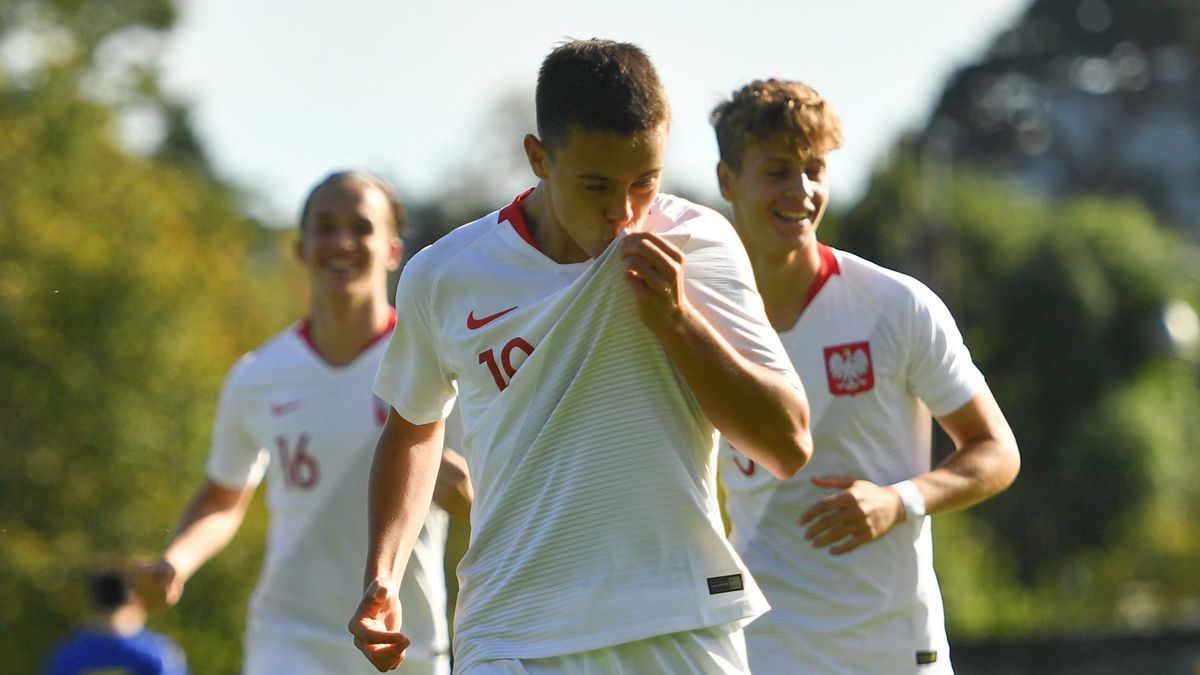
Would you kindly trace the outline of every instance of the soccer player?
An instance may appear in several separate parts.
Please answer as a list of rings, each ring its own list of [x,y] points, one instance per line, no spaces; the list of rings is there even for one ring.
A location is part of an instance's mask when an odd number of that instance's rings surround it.
[[[398,283],[397,306],[405,318],[391,338],[375,391],[393,407],[377,448],[371,483],[370,548],[362,601],[349,626],[361,650],[381,671],[399,664],[408,643],[408,608],[394,594],[432,491],[445,413],[457,399],[465,429],[463,448],[476,488],[470,546],[460,566],[454,643],[455,673],[746,672],[740,625],[767,609],[758,590],[724,536],[715,490],[716,427],[770,471],[786,478],[802,467],[810,452],[804,392],[764,314],[745,253],[728,222],[708,209],[659,192],[669,120],[669,103],[650,60],[636,45],[601,40],[562,43],[542,63],[535,95],[538,136],[526,135],[523,146],[538,184],[498,211],[457,229],[413,257]]]
[[[387,298],[387,276],[401,261],[405,211],[386,182],[364,171],[331,174],[313,189],[304,205],[295,253],[307,273],[310,294],[308,316],[239,361],[229,373],[219,401],[205,483],[185,511],[160,560],[142,571],[160,600],[175,603],[192,573],[227,544],[241,523],[256,485],[269,473],[266,498],[270,513],[268,543],[262,574],[251,601],[244,647],[244,673],[251,675],[373,672],[345,639],[344,619],[354,608],[366,546],[367,487],[373,450],[389,408],[372,394],[374,378],[397,317]],[[443,560],[449,512],[465,515],[469,508],[470,489],[461,457],[438,446],[433,470],[440,466],[438,504],[414,529],[416,544],[398,587],[410,620],[414,656],[406,666],[411,673],[449,673]]]
[[[147,612],[144,602],[131,589],[126,573],[112,568],[94,575],[90,581],[92,600],[99,615],[87,626],[56,647],[46,664],[43,675],[82,675],[90,673],[132,673],[140,675],[187,675],[188,670],[182,650],[174,641],[145,627]]]
[[[765,592],[773,610],[745,631],[754,673],[951,673],[940,595],[932,564],[930,515],[966,508],[1002,491],[1015,479],[1020,462],[1014,437],[944,304],[921,282],[820,243],[816,235],[829,198],[826,156],[841,144],[840,118],[816,92],[800,82],[752,81],[711,113],[720,151],[718,174],[721,193],[733,206],[735,228],[745,244],[766,309],[805,385],[811,407],[814,456],[803,472],[786,481],[769,475],[735,437],[721,447],[721,468],[734,544]],[[931,471],[930,412],[957,448]]]

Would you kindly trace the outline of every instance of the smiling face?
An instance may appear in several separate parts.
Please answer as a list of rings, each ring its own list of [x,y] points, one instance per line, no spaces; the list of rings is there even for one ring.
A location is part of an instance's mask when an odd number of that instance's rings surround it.
[[[349,175],[326,182],[318,187],[308,202],[295,250],[297,257],[306,268],[313,293],[352,299],[366,299],[381,292],[386,296],[386,281],[388,272],[397,268],[401,259],[402,245],[396,233],[395,213],[389,199],[380,189],[364,179]]]
[[[717,167],[722,196],[731,203],[734,211],[734,224],[748,251],[754,256],[782,256],[816,243],[815,234],[828,204],[829,188],[825,157],[782,141],[751,142],[745,147],[740,170],[723,161]]]
[[[621,232],[639,228],[659,190],[665,151],[668,126],[665,122],[652,129],[627,135],[612,131],[596,131],[573,126],[564,140],[549,151],[536,137],[526,137],[526,149],[534,172],[542,181],[546,207],[535,219],[535,234],[545,253],[559,262],[577,262],[599,256]]]
[[[810,253],[806,259],[816,264],[815,232],[827,207],[829,189],[825,158],[842,143],[841,121],[837,114],[815,90],[801,82],[769,79],[753,81],[733,92],[731,98],[717,105],[710,116],[716,133],[721,160],[717,168],[722,196],[733,205],[736,227],[752,257],[781,257],[803,249]]]

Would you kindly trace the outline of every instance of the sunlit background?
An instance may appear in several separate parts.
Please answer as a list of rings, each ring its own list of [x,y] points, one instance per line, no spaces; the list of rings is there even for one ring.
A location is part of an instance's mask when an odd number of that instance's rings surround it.
[[[1200,4],[1192,0],[933,0],[914,2],[561,3],[161,0],[0,0],[0,673],[35,673],[48,648],[88,616],[83,576],[103,562],[157,552],[202,474],[217,391],[232,362],[301,314],[304,287],[286,246],[307,188],[331,170],[358,165],[392,179],[414,214],[410,250],[502,205],[532,183],[519,143],[532,128],[532,88],[541,57],[564,38],[600,36],[644,46],[659,68],[675,108],[666,187],[721,209],[713,176],[717,150],[706,116],[716,102],[750,78],[773,76],[807,81],[821,91],[843,117],[847,143],[832,156],[833,201],[822,239],[922,279],[946,299],[1019,438],[1023,471],[1012,489],[973,511],[936,518],[936,554],[955,662],[961,673],[1200,673],[1200,203]],[[232,546],[198,572],[179,607],[152,616],[151,626],[180,640],[198,673],[236,673],[247,594],[256,577],[266,515],[258,503]]]

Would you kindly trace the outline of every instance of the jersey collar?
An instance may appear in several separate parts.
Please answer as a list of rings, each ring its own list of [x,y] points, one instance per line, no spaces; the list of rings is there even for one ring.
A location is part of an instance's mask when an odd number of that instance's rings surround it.
[[[801,313],[809,306],[826,283],[830,277],[840,274],[840,269],[834,249],[824,244],[817,243],[820,260],[820,266],[816,277],[805,299]]]
[[[368,350],[391,333],[396,325],[397,319],[397,314],[394,307],[389,307],[389,316],[388,321],[384,328],[371,339],[360,351],[355,357],[356,358]],[[301,321],[297,331],[298,334],[313,353],[323,360],[325,360],[320,351],[315,344],[311,332],[311,318],[307,317]]]
[[[520,203],[532,193],[535,188],[530,188],[516,197],[512,203],[500,210],[499,215],[499,220],[503,221],[507,220],[519,236],[537,250],[542,251],[541,247],[531,234],[523,214],[520,208]]]

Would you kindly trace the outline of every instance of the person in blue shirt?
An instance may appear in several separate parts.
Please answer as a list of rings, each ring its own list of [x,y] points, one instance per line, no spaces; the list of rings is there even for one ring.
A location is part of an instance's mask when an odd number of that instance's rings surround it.
[[[91,580],[92,599],[98,611],[96,618],[62,642],[52,652],[43,671],[43,675],[79,675],[102,672],[106,675],[187,675],[188,671],[183,651],[174,641],[145,627],[147,611],[142,599],[132,591],[124,573],[118,570],[107,570],[93,576]]]

